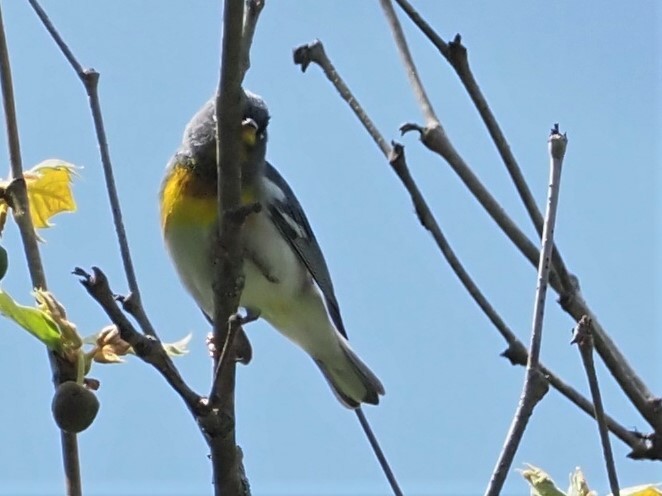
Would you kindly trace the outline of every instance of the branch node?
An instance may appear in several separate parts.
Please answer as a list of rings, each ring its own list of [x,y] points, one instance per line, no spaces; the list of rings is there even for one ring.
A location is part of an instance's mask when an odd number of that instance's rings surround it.
[[[300,46],[294,49],[293,54],[293,60],[296,65],[301,65],[301,71],[305,72],[310,64],[310,63],[314,62],[319,64],[322,59],[326,57],[324,53],[324,48],[322,42],[318,39],[316,39],[311,42]]]
[[[21,203],[19,199],[26,195],[27,187],[24,177],[22,176],[18,178],[13,178],[3,191],[3,199],[13,211],[15,215],[19,216],[25,214],[21,207]]]
[[[95,69],[91,68],[86,68],[88,69],[84,69],[82,73],[83,83],[85,87],[88,92],[96,88],[97,88],[100,75]]]
[[[583,315],[573,330],[573,336],[570,343],[573,344],[577,344],[580,348],[592,350],[593,346],[592,325],[592,319],[587,315]]]
[[[223,413],[216,408],[211,408],[207,414],[198,416],[196,420],[201,429],[208,438],[225,438],[230,432],[234,430],[235,422],[231,416]]]
[[[413,131],[417,131],[419,134],[419,139],[423,139],[424,133],[425,133],[425,129],[421,126],[415,123],[406,123],[402,125],[401,125],[399,129],[400,130],[401,136],[403,136],[409,132]]]
[[[549,383],[547,379],[543,373],[538,369],[532,369],[530,377],[530,389],[532,398],[533,406],[540,402],[549,390]]]
[[[559,124],[556,122],[550,132],[549,143],[550,154],[554,160],[563,160],[565,153],[568,140],[566,133],[561,134],[559,130]]]
[[[462,43],[461,35],[459,33],[455,35],[453,40],[448,43],[448,50],[449,48],[448,57],[449,61],[454,68],[459,73],[463,69],[468,67],[468,60],[467,49]]]
[[[387,158],[391,167],[397,171],[402,169],[405,165],[405,161],[404,146],[396,141],[391,141],[391,150]]]
[[[507,349],[499,355],[509,360],[512,365],[526,366],[528,359],[528,352],[526,348],[520,341],[516,342],[510,343]]]

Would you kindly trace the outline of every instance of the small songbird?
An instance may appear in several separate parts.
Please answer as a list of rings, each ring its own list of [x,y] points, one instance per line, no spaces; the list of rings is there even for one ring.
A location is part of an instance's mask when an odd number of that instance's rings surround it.
[[[377,404],[384,390],[380,381],[350,347],[326,262],[301,205],[284,179],[266,159],[267,130],[269,115],[265,102],[256,95],[245,91],[243,119],[236,124],[241,127],[241,190],[243,204],[260,202],[261,212],[248,216],[242,229],[241,242],[244,260],[245,285],[239,306],[264,319],[285,336],[305,350],[318,366],[339,400],[348,408],[357,408],[362,403]],[[217,184],[215,102],[213,97],[196,114],[185,129],[182,144],[168,164],[160,195],[161,223],[166,246],[183,284],[209,319],[213,314],[213,234],[217,220]]]

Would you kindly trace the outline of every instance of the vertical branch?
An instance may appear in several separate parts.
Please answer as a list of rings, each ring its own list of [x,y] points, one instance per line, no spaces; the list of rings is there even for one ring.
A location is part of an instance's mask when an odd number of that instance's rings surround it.
[[[100,74],[93,69],[85,69],[65,42],[37,0],[28,0],[31,6],[85,87],[94,124],[104,174],[105,182],[121,256],[132,300],[139,315],[137,317],[146,324],[142,329],[148,334],[155,337],[155,333],[145,314],[140,301],[140,294],[122,216],[122,213],[106,136],[98,90],[98,83]]]
[[[578,345],[581,357],[587,376],[594,406],[594,415],[597,422],[611,491],[613,496],[620,496],[619,486],[613,454],[611,447],[606,419],[593,358],[593,350],[592,323],[590,317],[584,315],[576,325],[571,343]]]
[[[486,496],[496,496],[500,494],[527,425],[534,408],[547,392],[548,384],[539,369],[539,360],[542,338],[542,328],[546,295],[550,271],[554,229],[559,196],[562,164],[567,142],[566,136],[560,134],[556,124],[549,139],[551,160],[548,198],[542,238],[542,246],[539,259],[538,273],[530,347],[524,384],[521,397],[503,448],[500,454],[486,492]]]
[[[237,213],[241,205],[240,135],[243,95],[241,84],[243,77],[241,63],[244,8],[244,0],[225,0],[224,5],[220,76],[215,108],[217,129],[217,193],[219,200],[217,241],[214,256],[215,275],[214,280],[214,342],[226,349],[232,346],[231,317],[236,314],[244,284],[243,263],[239,235],[244,220]],[[208,435],[214,474],[214,486],[216,496],[242,494],[245,490],[235,437],[235,420],[234,397],[236,367],[232,360],[221,360],[221,356],[216,356],[214,363],[215,370],[212,392],[219,391],[209,399],[214,407],[218,406],[218,411],[222,418],[227,420],[227,428],[216,436]],[[223,365],[222,373],[215,372]]]
[[[46,289],[47,286],[36,235],[32,221],[25,182],[23,178],[23,171],[10,64],[2,14],[0,6],[0,77],[12,176],[13,180],[8,191],[15,220],[19,229],[30,275],[32,286],[36,288]],[[61,442],[66,484],[66,493],[70,496],[82,495],[77,438],[76,434],[61,431]],[[75,379],[75,374],[71,366],[59,358],[55,353],[49,351],[49,359],[56,383]]]
[[[558,124],[556,124],[550,135],[549,145],[551,160],[549,189],[546,212],[542,235],[542,246],[538,269],[538,278],[536,292],[536,298],[534,306],[534,316],[529,358],[527,369],[537,368],[539,364],[539,358],[542,339],[542,331],[545,303],[551,266],[551,256],[554,243],[554,232],[559,196],[562,165],[567,143],[566,136],[559,133]]]

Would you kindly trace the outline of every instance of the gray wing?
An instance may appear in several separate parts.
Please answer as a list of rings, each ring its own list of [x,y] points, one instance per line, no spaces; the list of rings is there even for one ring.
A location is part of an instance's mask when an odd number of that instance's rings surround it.
[[[287,201],[282,201],[272,195],[270,204],[267,206],[268,214],[283,236],[292,247],[313,277],[324,296],[329,313],[336,327],[343,336],[347,339],[347,334],[342,321],[338,303],[336,299],[332,282],[323,254],[302,208],[294,193],[284,179],[272,165],[266,162],[265,178],[285,194]]]

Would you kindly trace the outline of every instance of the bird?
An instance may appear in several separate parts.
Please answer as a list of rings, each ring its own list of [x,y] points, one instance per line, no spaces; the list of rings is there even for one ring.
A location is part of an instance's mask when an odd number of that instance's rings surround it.
[[[383,384],[350,346],[328,267],[320,247],[302,207],[291,188],[275,167],[266,160],[267,132],[270,116],[266,103],[261,97],[247,90],[243,90],[240,142],[241,202],[246,205],[257,202],[262,208],[247,217],[241,231],[240,241],[245,281],[239,305],[250,314],[258,316],[307,353],[318,367],[339,401],[350,409],[359,408],[363,403],[377,405],[384,392]],[[167,165],[160,192],[161,227],[167,251],[185,288],[211,322],[214,310],[212,284],[214,275],[213,263],[215,236],[214,232],[217,221],[216,97],[207,101],[186,126],[181,144]]]

